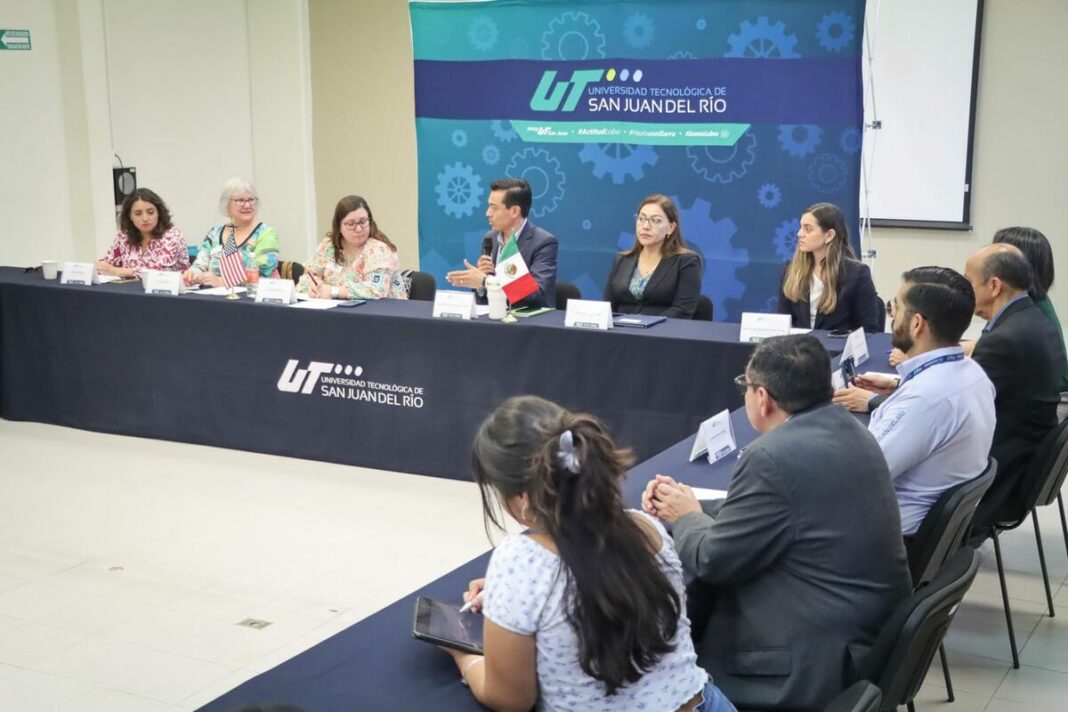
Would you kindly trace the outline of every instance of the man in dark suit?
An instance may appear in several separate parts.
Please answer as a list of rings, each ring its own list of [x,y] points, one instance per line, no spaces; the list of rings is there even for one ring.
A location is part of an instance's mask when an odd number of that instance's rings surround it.
[[[445,276],[451,286],[475,288],[479,303],[485,303],[485,276],[494,274],[500,252],[509,239],[515,234],[518,248],[530,274],[538,286],[538,291],[511,306],[526,307],[555,307],[555,286],[557,271],[558,241],[552,234],[530,222],[528,217],[532,203],[532,193],[529,184],[523,179],[510,178],[493,181],[487,203],[486,217],[492,229],[483,236],[483,245],[490,245],[490,253],[481,255],[475,265],[464,259],[465,269],[450,272]]]
[[[1022,478],[1036,446],[1057,423],[1061,372],[1065,357],[1064,344],[1054,325],[1041,312],[1028,295],[1033,275],[1029,263],[1016,247],[1001,242],[981,248],[966,262],[965,273],[976,294],[975,314],[988,322],[971,356],[985,371],[996,389],[995,404],[996,424],[990,455],[999,462],[996,479],[979,505],[973,526],[979,531],[999,520],[1014,520],[1025,515],[1020,497],[1031,485]]]
[[[718,507],[696,500],[689,488],[661,476],[648,484],[643,497],[643,508],[673,526],[674,542],[684,566],[700,579],[688,594],[700,665],[711,673],[716,684],[738,708],[820,710],[847,686],[891,611],[911,590],[897,504],[885,459],[875,438],[845,409],[831,404],[830,361],[817,339],[805,335],[768,338],[755,349],[744,376],[746,414],[760,436],[744,449],[732,476],[726,500]]]

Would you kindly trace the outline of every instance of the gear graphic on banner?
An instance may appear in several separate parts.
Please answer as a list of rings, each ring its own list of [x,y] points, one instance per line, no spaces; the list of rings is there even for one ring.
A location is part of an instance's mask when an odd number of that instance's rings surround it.
[[[546,60],[582,60],[592,58],[605,58],[606,39],[599,23],[585,12],[564,12],[550,21],[548,28],[542,35],[541,57]]]
[[[813,152],[822,141],[823,129],[816,125],[780,125],[779,130],[779,141],[785,151],[790,155],[796,157],[803,157]]]
[[[481,156],[483,161],[486,165],[493,166],[499,162],[501,157],[500,151],[496,145],[492,144],[488,144],[481,150]]]
[[[508,121],[498,120],[492,120],[490,124],[490,129],[496,139],[505,143],[510,143],[518,138],[518,134]]]
[[[746,285],[738,279],[737,271],[749,263],[748,250],[731,246],[731,240],[737,231],[737,226],[729,216],[718,220],[713,217],[711,203],[698,197],[689,208],[683,208],[677,195],[671,197],[679,208],[679,218],[687,243],[698,248],[703,255],[704,271],[701,291],[712,299],[718,320],[736,319],[741,315],[732,313],[725,303],[727,299],[740,300],[744,294]]]
[[[829,153],[824,153],[816,156],[809,165],[808,172],[809,185],[818,192],[824,194],[831,194],[842,190],[845,186],[847,178],[847,167],[845,162],[835,154]]]
[[[610,175],[614,184],[623,184],[628,176],[637,182],[644,177],[644,166],[654,166],[660,158],[651,146],[615,143],[611,144],[584,144],[578,155],[582,163],[593,163],[593,175],[597,178],[602,178],[606,175]]]
[[[530,55],[530,51],[528,43],[522,39],[514,39],[509,45],[509,50],[510,56],[514,59],[527,59]]]
[[[816,36],[821,47],[830,52],[839,52],[848,47],[854,38],[855,32],[855,24],[850,15],[841,11],[832,11],[823,17],[817,27]]]
[[[445,167],[437,176],[435,191],[438,197],[437,204],[443,208],[445,213],[453,217],[458,218],[470,216],[476,208],[480,205],[483,198],[482,180],[480,176],[475,173],[472,167],[458,161]]]
[[[638,49],[646,48],[652,43],[655,33],[655,27],[652,19],[647,15],[643,13],[636,13],[629,16],[625,22],[623,28],[623,35],[624,39],[629,46]]]
[[[495,46],[499,37],[499,31],[497,22],[491,18],[486,16],[478,16],[472,20],[468,28],[468,40],[475,49],[481,52],[487,52]]]
[[[839,138],[839,146],[843,152],[850,154],[856,154],[862,149],[862,134],[860,130],[855,128],[850,128],[842,131]]]
[[[757,138],[753,133],[747,133],[733,146],[688,146],[686,152],[694,172],[708,182],[726,184],[745,175],[756,159]]]
[[[512,156],[504,171],[505,175],[525,179],[530,185],[533,198],[533,203],[530,212],[533,217],[540,218],[556,209],[565,195],[566,176],[558,159],[544,149],[527,148]]]
[[[779,299],[778,295],[773,295],[766,300],[764,306],[764,313],[776,313],[778,310],[778,305]]]
[[[461,148],[467,145],[468,139],[467,133],[461,129],[456,129],[451,134],[451,142],[454,147]]]
[[[797,234],[800,229],[800,220],[796,218],[784,220],[775,231],[774,244],[776,254],[784,260],[791,260],[795,253],[798,240]]]
[[[758,188],[757,196],[759,203],[765,208],[774,208],[781,202],[782,196],[782,192],[778,185],[774,183],[767,183]]]
[[[771,26],[767,16],[759,16],[755,25],[747,20],[742,22],[738,33],[729,35],[728,42],[730,50],[723,56],[733,58],[769,58],[792,59],[802,56],[793,50],[799,39],[794,35],[786,35],[784,22],[778,21]]]
[[[666,58],[670,60],[689,59],[698,59],[695,55],[687,51],[682,50],[672,53]]]

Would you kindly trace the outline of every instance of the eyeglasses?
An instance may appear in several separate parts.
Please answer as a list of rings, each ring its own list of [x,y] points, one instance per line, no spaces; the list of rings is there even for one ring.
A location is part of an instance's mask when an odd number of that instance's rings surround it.
[[[258,202],[258,198],[253,197],[251,198],[231,198],[231,202],[240,205],[256,205]]]
[[[775,397],[773,393],[765,385],[748,381],[744,373],[735,377],[733,381],[743,399],[744,398],[749,388],[758,388],[763,387],[770,397],[774,399]]]
[[[896,315],[898,308],[896,298],[891,298],[886,304],[886,312],[889,317],[894,318]],[[904,309],[907,313],[918,314],[926,320],[926,315],[909,308]]]
[[[368,227],[370,223],[369,219],[365,218],[357,221],[346,221],[342,223],[343,227],[350,230],[363,229]]]
[[[666,222],[664,219],[658,216],[648,217],[638,213],[635,217],[637,224],[643,226],[650,226],[654,228],[658,228]]]

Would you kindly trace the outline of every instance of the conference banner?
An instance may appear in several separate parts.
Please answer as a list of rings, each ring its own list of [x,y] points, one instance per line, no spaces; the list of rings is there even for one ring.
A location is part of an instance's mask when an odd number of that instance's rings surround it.
[[[465,2],[411,2],[419,172],[420,267],[444,285],[444,274],[478,258],[490,182],[501,177],[522,177],[530,183],[535,198],[529,219],[557,236],[560,244],[558,280],[576,283],[585,298],[600,299],[614,253],[634,245],[635,213],[645,195],[668,194],[679,208],[682,237],[704,260],[702,292],[713,299],[717,321],[738,321],[743,311],[773,311],[784,264],[793,255],[801,211],[815,202],[832,202],[843,208],[856,250],[863,108],[861,70],[864,0],[676,0],[672,2],[631,2],[623,0],[488,0]]]

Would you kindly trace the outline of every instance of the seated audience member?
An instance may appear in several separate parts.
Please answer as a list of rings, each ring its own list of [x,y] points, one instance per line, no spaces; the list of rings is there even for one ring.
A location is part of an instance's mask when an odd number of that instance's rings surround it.
[[[1063,343],[1063,333],[1061,325],[1048,293],[1054,281],[1054,264],[1051,246],[1044,234],[1036,229],[1025,227],[1010,227],[999,230],[994,236],[993,243],[1001,243],[1013,245],[1021,251],[1032,268],[1033,278],[1031,286],[1028,292],[1037,308],[1054,324]],[[1066,361],[1059,388],[1061,392],[1068,392],[1068,361]]]
[[[219,212],[228,219],[226,223],[213,227],[205,237],[192,267],[183,274],[187,284],[203,284],[214,287],[223,286],[220,267],[226,244],[232,237],[241,255],[246,270],[257,270],[260,276],[269,277],[274,274],[278,261],[278,236],[276,231],[257,219],[259,199],[252,182],[235,177],[225,183],[220,196]]]
[[[698,665],[686,616],[681,566],[668,534],[654,518],[624,508],[619,484],[631,460],[630,452],[617,449],[602,424],[592,416],[570,412],[533,395],[508,399],[481,426],[474,443],[473,474],[480,488],[486,520],[500,527],[502,509],[527,531],[507,537],[495,547],[485,579],[474,580],[464,598],[481,606],[484,616],[484,657],[448,650],[479,703],[496,710],[545,710],[735,710]]]
[[[793,327],[833,330],[852,330],[863,328],[868,332],[883,332],[883,316],[879,311],[876,293],[869,267],[856,259],[849,241],[845,219],[838,207],[828,203],[818,203],[806,209],[801,218],[795,255],[786,267],[780,290],[778,312],[791,315]]]
[[[994,406],[997,420],[990,453],[999,462],[995,480],[978,507],[973,526],[979,531],[998,520],[1013,520],[1027,514],[1018,498],[1029,484],[1021,478],[1036,446],[1057,423],[1057,411],[1065,354],[1063,341],[1056,327],[1035,304],[1027,292],[1033,283],[1031,267],[1020,250],[1009,244],[996,243],[980,249],[967,261],[965,273],[975,292],[975,314],[988,321],[972,352],[972,359],[986,372],[996,391]]]
[[[699,638],[699,664],[710,672],[727,697],[744,709],[821,710],[848,685],[889,614],[911,590],[897,507],[886,463],[874,438],[845,410],[831,405],[830,358],[817,339],[806,334],[766,339],[755,349],[744,374],[735,380],[744,392],[746,415],[760,436],[743,449],[733,472],[725,502],[699,502],[688,487],[660,474],[646,486],[642,508],[673,526],[675,543],[684,567],[699,577],[689,591],[694,630]]]
[[[893,318],[892,345],[904,353],[906,360],[896,366],[900,378],[870,373],[858,376],[856,386],[837,391],[835,401],[859,411],[867,410],[869,401],[878,396],[887,396],[870,418],[869,429],[876,438],[886,458],[901,511],[902,532],[908,538],[915,533],[932,504],[944,490],[980,475],[986,467],[995,425],[994,387],[979,363],[965,357],[959,338],[970,323],[976,302],[973,287],[961,274],[944,267],[921,267],[906,272],[896,297],[890,303]]]
[[[104,257],[95,263],[99,274],[140,278],[142,270],[181,271],[189,267],[188,249],[180,229],[172,224],[170,212],[162,199],[150,189],[140,188],[128,195],[123,202],[120,217],[120,231]]]
[[[384,298],[407,299],[407,289],[398,269],[398,259],[395,245],[378,228],[366,200],[360,196],[350,195],[340,200],[335,208],[331,230],[319,244],[315,254],[305,266],[305,271],[296,288],[300,292],[318,298],[349,299],[377,299]]]
[[[516,307],[555,307],[555,286],[557,275],[558,241],[553,235],[528,220],[532,199],[531,188],[525,180],[514,178],[495,180],[491,185],[485,215],[492,229],[483,236],[484,246],[489,240],[490,252],[479,257],[476,266],[464,259],[465,269],[450,272],[445,276],[450,286],[476,289],[478,303],[486,303],[484,284],[486,275],[493,275],[502,250],[513,236],[516,240],[517,248],[538,287],[538,291],[512,305]]]
[[[636,238],[633,246],[615,257],[605,288],[604,299],[611,302],[613,312],[654,315],[688,319],[692,318],[700,295],[702,266],[698,255],[686,247],[682,237],[677,208],[667,196],[651,195],[642,202],[636,215]]]

